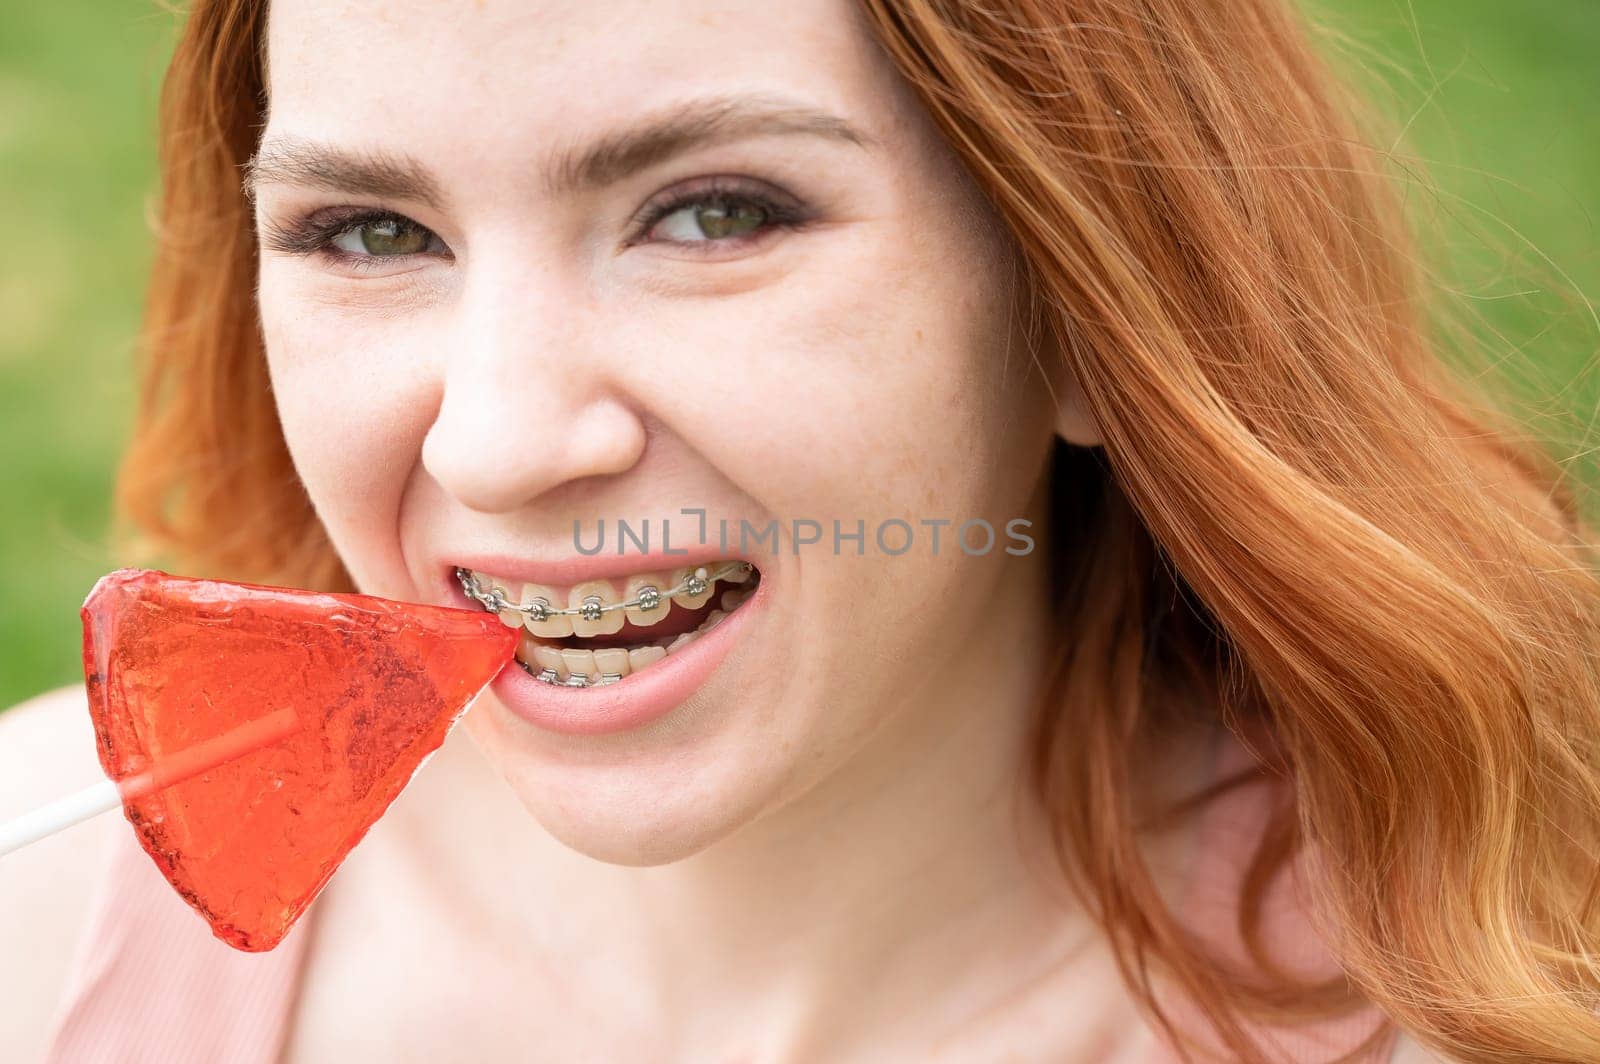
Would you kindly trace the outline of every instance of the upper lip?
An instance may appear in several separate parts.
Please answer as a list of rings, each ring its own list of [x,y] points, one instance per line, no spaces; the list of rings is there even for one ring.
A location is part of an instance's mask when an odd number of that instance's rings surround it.
[[[709,563],[718,560],[747,560],[761,568],[754,559],[733,550],[721,550],[714,543],[674,548],[670,555],[654,548],[648,553],[633,551],[618,555],[613,548],[591,556],[580,555],[544,560],[498,554],[467,555],[449,559],[446,576],[453,585],[455,568],[464,568],[509,582],[541,584],[554,587],[569,587],[583,581],[624,578],[638,573],[657,572]]]

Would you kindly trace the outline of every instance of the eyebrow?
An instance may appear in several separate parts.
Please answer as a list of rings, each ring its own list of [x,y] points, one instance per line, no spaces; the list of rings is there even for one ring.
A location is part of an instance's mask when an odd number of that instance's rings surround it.
[[[691,102],[650,117],[637,124],[604,135],[582,149],[555,151],[542,170],[544,190],[552,196],[608,186],[693,148],[763,135],[802,135],[868,148],[876,147],[877,140],[837,115],[776,97],[738,96]],[[440,183],[423,163],[407,155],[378,150],[350,150],[281,133],[269,139],[243,164],[243,192],[253,200],[258,186],[269,183],[296,184],[341,193],[415,201],[441,211],[445,200]]]

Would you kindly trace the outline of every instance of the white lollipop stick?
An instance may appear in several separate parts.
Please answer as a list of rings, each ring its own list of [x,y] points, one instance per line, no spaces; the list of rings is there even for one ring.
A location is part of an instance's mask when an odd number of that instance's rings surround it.
[[[242,725],[162,760],[158,765],[118,781],[108,779],[39,807],[0,826],[0,857],[136,798],[189,778],[290,735],[300,726],[293,710],[286,708]]]
[[[60,798],[0,826],[0,856],[4,855],[120,805],[123,797],[115,781],[107,779],[66,797]]]

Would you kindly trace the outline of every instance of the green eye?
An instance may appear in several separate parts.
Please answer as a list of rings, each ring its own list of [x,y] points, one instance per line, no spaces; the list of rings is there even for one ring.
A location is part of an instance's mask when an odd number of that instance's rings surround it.
[[[739,234],[753,230],[765,220],[765,212],[758,206],[747,204],[737,204],[730,209],[724,205],[719,204],[710,206],[696,214],[701,231],[712,238]]]
[[[714,241],[755,231],[768,221],[768,211],[759,204],[744,200],[730,199],[707,199],[678,208],[664,216],[656,226],[666,239],[690,243]]]
[[[334,238],[333,245],[343,251],[357,256],[390,257],[423,253],[429,249],[432,235],[427,230],[398,218],[384,218],[359,223]]]

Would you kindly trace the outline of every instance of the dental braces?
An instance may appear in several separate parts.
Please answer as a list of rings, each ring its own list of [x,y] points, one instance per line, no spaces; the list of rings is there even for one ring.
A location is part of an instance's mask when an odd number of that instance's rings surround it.
[[[469,569],[457,566],[455,573],[465,595],[490,612],[500,614],[509,611],[521,613],[527,622],[540,623],[556,616],[575,616],[591,622],[597,621],[606,613],[633,608],[648,611],[654,610],[664,602],[680,595],[694,596],[704,593],[716,581],[742,571],[754,574],[755,568],[750,562],[735,562],[722,567],[713,576],[704,565],[696,568],[674,587],[663,591],[651,585],[643,585],[633,599],[607,604],[597,595],[587,595],[578,606],[557,608],[541,595],[529,603],[511,602],[500,588],[483,589]]]
[[[555,686],[572,687],[587,687],[600,686],[618,682],[624,677],[620,674],[610,673],[595,673],[592,679],[588,674],[570,674],[564,681],[553,668],[545,667],[535,673],[531,667],[519,661],[519,665],[536,679]]]
[[[529,603],[512,603],[499,588],[484,589],[469,570],[458,566],[454,572],[467,597],[493,613],[517,612],[536,623],[554,616],[579,616],[588,621],[598,620],[604,613],[629,608],[653,610],[663,602],[679,595],[697,595],[707,591],[718,580],[741,571],[755,574],[755,567],[746,561],[723,566],[713,576],[704,565],[697,568],[675,587],[662,591],[652,585],[643,585],[634,599],[605,605],[597,595],[587,596],[578,607],[554,608],[542,596]],[[519,665],[536,679],[555,686],[572,687],[593,687],[615,683],[624,678],[621,674],[600,672],[592,675],[574,673],[563,679],[555,669],[546,666],[536,673],[530,665],[519,661]]]

